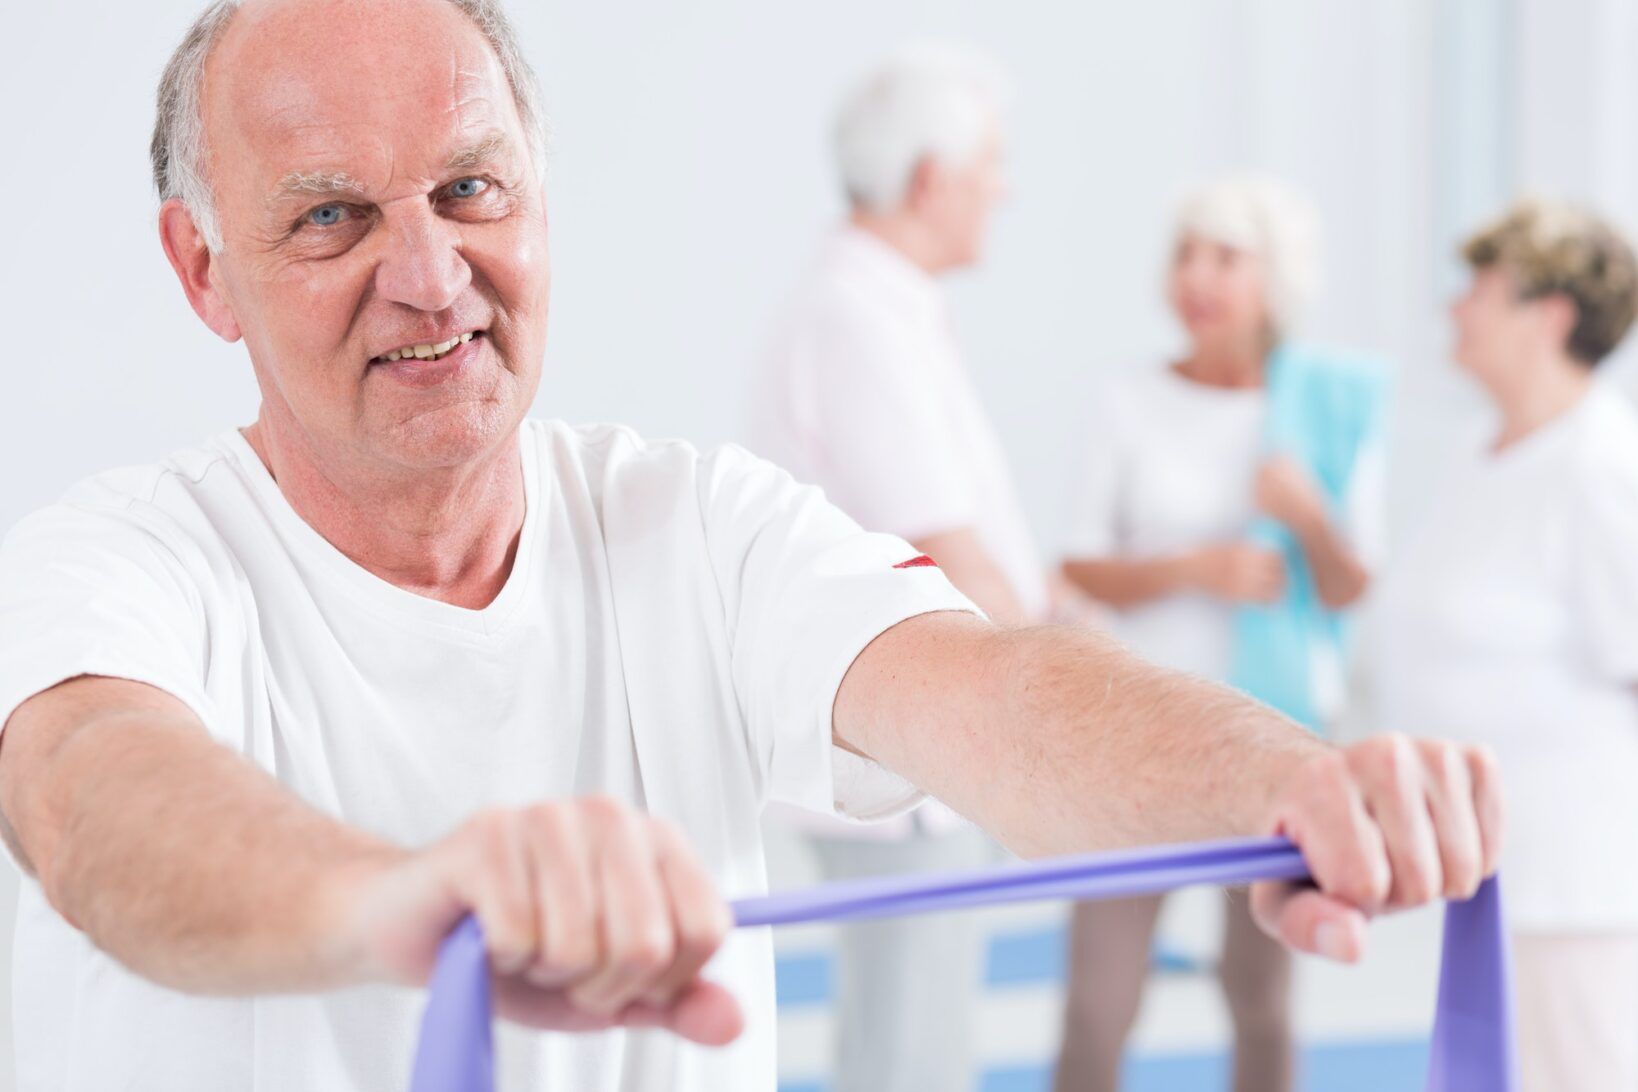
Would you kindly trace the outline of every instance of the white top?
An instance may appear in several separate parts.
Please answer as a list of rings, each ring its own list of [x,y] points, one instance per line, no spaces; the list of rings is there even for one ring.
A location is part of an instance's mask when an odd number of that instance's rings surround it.
[[[828,498],[864,526],[914,541],[933,534],[971,528],[1002,572],[1028,617],[1044,617],[1049,605],[1045,575],[1000,442],[962,363],[941,291],[933,277],[871,233],[846,226],[830,240],[777,330],[754,389],[750,446],[801,479],[821,485]],[[938,833],[961,828],[965,823],[935,801],[911,815],[863,828],[787,817],[814,832],[870,840],[904,837],[919,826]]]
[[[868,641],[901,619],[931,610],[972,608],[934,568],[895,569],[912,551],[892,536],[864,533],[810,487],[733,447],[703,456],[681,442],[646,443],[627,430],[528,421],[519,432],[527,511],[512,573],[494,602],[476,611],[418,596],[377,578],[342,555],[298,516],[236,430],[154,465],[100,474],[15,526],[0,549],[0,724],[28,696],[82,672],[143,680],[182,699],[221,743],[244,754],[316,808],[411,846],[441,837],[478,809],[595,792],[612,794],[681,824],[730,898],[765,890],[759,814],[769,798],[866,817],[893,812],[918,799],[908,784],[832,746],[830,711],[844,672]],[[185,996],[129,974],[52,911],[34,883],[23,885],[13,967],[16,1059],[25,1092],[84,1090],[399,1089],[406,1087],[422,997],[417,990],[375,986],[322,995],[238,999]],[[711,1051],[656,1031],[557,1036],[502,1026],[497,1047],[503,1090],[764,1092],[776,1083],[772,940],[764,930],[733,934],[707,973],[736,991],[748,1015],[747,1032],[732,1048]]]
[[[1189,380],[1168,367],[1147,367],[1122,373],[1102,383],[1089,408],[1078,500],[1073,506],[1067,555],[1072,558],[1173,556],[1209,544],[1243,539],[1256,514],[1253,499],[1256,472],[1262,461],[1267,398],[1263,388],[1220,388]],[[1190,592],[1164,597],[1112,614],[1112,629],[1132,649],[1151,661],[1218,681],[1226,679],[1231,666],[1233,606],[1208,595]]]
[[[1381,589],[1380,691],[1383,723],[1416,733],[1488,743],[1500,756],[1508,807],[1502,874],[1510,919],[1521,930],[1638,929],[1638,460],[1638,416],[1617,392],[1596,388],[1576,408],[1497,455],[1477,444],[1438,493],[1434,512],[1405,548]]]
[[[1002,571],[1029,617],[1044,617],[1048,604],[1046,578],[999,439],[960,358],[941,289],[930,275],[873,235],[849,226],[831,239],[783,321],[758,379],[751,423],[752,447],[802,479],[820,485],[832,501],[866,527],[912,540],[971,527]]]

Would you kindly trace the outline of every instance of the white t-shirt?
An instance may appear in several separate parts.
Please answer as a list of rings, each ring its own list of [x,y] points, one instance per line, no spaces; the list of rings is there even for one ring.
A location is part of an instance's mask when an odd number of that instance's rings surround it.
[[[1596,388],[1573,410],[1497,455],[1478,444],[1440,489],[1431,516],[1404,549],[1381,589],[1380,699],[1383,722],[1409,732],[1488,743],[1500,759],[1509,809],[1502,872],[1510,920],[1520,930],[1638,929],[1638,414],[1614,391]]]
[[[756,382],[750,426],[751,446],[801,479],[819,485],[830,499],[863,526],[913,540],[971,527],[1029,617],[1042,617],[1049,606],[1045,576],[999,440],[961,361],[941,291],[932,276],[871,233],[848,226],[831,238],[777,331]],[[962,829],[966,822],[934,800],[911,815],[865,827],[785,816],[813,832],[866,841],[908,837],[919,827],[936,833]]]
[[[941,290],[932,277],[874,235],[849,226],[831,239],[785,317],[758,378],[752,413],[751,447],[803,479],[821,485],[829,498],[863,526],[911,539],[972,527],[1030,617],[1044,616],[1048,605],[1046,579],[1001,444],[960,358]]]
[[[912,614],[972,607],[934,568],[895,569],[912,551],[892,536],[865,533],[812,489],[733,447],[703,456],[681,442],[646,443],[625,429],[527,422],[519,431],[527,510],[513,570],[495,601],[476,611],[417,596],[356,566],[299,518],[237,430],[155,465],[100,474],[16,525],[0,549],[0,724],[27,696],[80,673],[125,677],[163,688],[191,707],[218,741],[248,757],[317,809],[410,846],[436,840],[482,807],[607,792],[681,824],[730,898],[763,891],[766,879],[758,816],[769,798],[866,817],[893,812],[917,799],[909,785],[831,744],[831,705],[846,668],[873,637]],[[421,1001],[419,990],[377,986],[306,997],[204,998],[164,989],[126,971],[53,912],[33,882],[23,885],[14,961],[15,1043],[24,1092],[268,1089],[383,1090],[406,1088]],[[766,930],[733,934],[709,972],[736,992],[749,1017],[744,1038],[726,1050],[698,1048],[661,1032],[542,1035],[503,1025],[497,1044],[502,1089],[761,1091],[775,1084],[772,946]]]

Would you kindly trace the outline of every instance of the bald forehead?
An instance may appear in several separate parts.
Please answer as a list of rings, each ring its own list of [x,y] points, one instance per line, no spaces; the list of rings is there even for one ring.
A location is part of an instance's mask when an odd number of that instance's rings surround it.
[[[357,169],[339,160],[353,153],[369,155],[371,145],[397,144],[390,155],[402,155],[404,142],[517,130],[516,111],[504,72],[480,30],[447,0],[250,0],[238,13],[211,57],[205,84],[205,114],[213,148],[292,160],[281,164],[263,164],[283,176],[292,172]]]
[[[219,91],[236,113],[248,109],[274,120],[284,114],[305,115],[329,105],[341,112],[366,113],[376,104],[427,86],[431,74],[433,87],[463,78],[469,83],[494,83],[509,95],[499,64],[478,28],[455,6],[442,0],[250,0],[237,14],[213,54],[207,75],[207,94]]]

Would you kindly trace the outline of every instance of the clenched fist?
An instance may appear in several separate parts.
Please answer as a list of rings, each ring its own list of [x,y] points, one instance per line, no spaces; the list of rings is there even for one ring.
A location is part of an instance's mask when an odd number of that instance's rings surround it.
[[[727,1043],[739,1035],[744,1020],[737,1002],[726,990],[701,978],[702,968],[721,945],[731,925],[730,911],[680,830],[667,820],[653,818],[611,798],[593,796],[480,813],[442,841],[424,850],[366,866],[359,880],[351,943],[371,976],[420,985],[429,977],[443,938],[462,916],[473,912],[482,926],[491,959],[497,1012],[505,1018],[540,1028],[585,1031],[618,1025],[659,1026],[709,1046]]]

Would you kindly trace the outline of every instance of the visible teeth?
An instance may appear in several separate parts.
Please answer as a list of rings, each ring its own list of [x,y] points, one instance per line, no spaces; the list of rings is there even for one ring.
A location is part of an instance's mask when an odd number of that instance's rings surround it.
[[[383,355],[382,359],[389,362],[401,359],[431,359],[441,356],[461,344],[469,342],[474,336],[473,332],[467,332],[440,343],[432,344],[425,343],[393,350]]]

